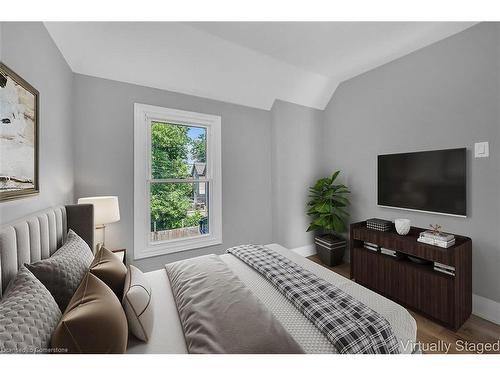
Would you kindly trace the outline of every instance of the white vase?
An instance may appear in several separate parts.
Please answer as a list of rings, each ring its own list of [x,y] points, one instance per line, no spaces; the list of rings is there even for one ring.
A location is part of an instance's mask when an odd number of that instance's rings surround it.
[[[396,230],[399,235],[407,235],[410,229],[410,224],[411,224],[409,219],[396,219],[395,222],[395,226]]]

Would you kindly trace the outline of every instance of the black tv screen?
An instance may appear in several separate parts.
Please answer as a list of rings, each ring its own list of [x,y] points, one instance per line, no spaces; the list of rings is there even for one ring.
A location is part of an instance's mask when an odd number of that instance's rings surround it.
[[[392,207],[440,213],[466,216],[466,148],[382,155],[378,155],[378,205]]]

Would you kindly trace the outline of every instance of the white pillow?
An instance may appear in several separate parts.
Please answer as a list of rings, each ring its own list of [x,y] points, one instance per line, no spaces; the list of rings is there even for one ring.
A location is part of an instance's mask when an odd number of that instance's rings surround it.
[[[152,333],[154,322],[154,313],[151,287],[148,281],[140,270],[132,265],[129,264],[125,281],[123,298],[122,302],[129,326],[129,331],[140,340],[147,342],[150,338]]]

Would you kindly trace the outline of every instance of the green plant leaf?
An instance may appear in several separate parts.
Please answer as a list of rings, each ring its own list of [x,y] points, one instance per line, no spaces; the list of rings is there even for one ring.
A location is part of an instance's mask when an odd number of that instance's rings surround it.
[[[310,216],[319,216],[320,212],[319,214],[316,210],[313,209],[311,209],[307,211],[307,214]]]
[[[340,202],[336,201],[332,201],[332,206],[337,208],[346,207],[347,205],[347,204]]]
[[[333,199],[337,200],[342,201],[348,202],[349,199],[345,196],[342,194],[337,194],[337,193],[333,195],[332,198]]]
[[[344,185],[332,185],[332,189],[335,191],[338,191],[343,189],[347,189],[348,188]]]
[[[337,177],[339,175],[340,171],[336,171],[331,177],[330,182],[329,180],[330,184],[334,184],[333,183]]]
[[[314,225],[316,225],[322,227],[326,226],[328,223],[328,219],[320,216],[321,217],[316,218],[312,223]]]
[[[351,192],[347,189],[345,188],[341,188],[335,191],[337,195],[338,194],[347,194]]]
[[[320,229],[322,229],[322,227],[321,226],[317,226],[317,225],[312,224],[310,225],[309,226],[306,231],[308,232],[313,231]]]
[[[337,214],[341,214],[338,216],[342,215],[340,216],[348,217],[349,215],[345,209],[341,207],[335,207],[332,211]]]
[[[344,232],[345,230],[345,225],[343,221],[338,217],[334,215],[333,214],[332,218],[334,229],[337,232]]]
[[[312,188],[313,189],[317,191],[321,191],[324,186],[328,183],[327,179],[323,178],[324,179],[319,179],[316,183]]]
[[[346,229],[346,221],[348,213],[346,208],[349,204],[348,194],[350,194],[348,187],[343,184],[333,184],[338,177],[341,171],[337,171],[329,177],[317,180],[314,186],[310,187],[308,196],[309,200],[307,204],[307,214],[312,219],[307,231],[318,230],[320,229],[331,232],[344,232]]]
[[[346,205],[350,203],[349,202],[348,198],[345,197],[340,195],[336,195],[332,197],[332,200],[337,202],[342,203]]]
[[[331,206],[328,202],[322,201],[314,206],[314,208],[317,212],[322,213],[326,213],[330,212],[331,208]]]

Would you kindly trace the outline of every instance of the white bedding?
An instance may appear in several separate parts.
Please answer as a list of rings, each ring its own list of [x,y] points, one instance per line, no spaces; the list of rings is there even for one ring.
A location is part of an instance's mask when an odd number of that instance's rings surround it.
[[[262,276],[247,265],[232,255],[225,254],[220,256],[228,266],[247,286],[275,316],[306,353],[336,353],[335,348],[313,324],[306,318],[277,290]],[[276,251],[348,293],[382,315],[391,323],[394,333],[400,342],[416,341],[416,322],[406,309],[390,300],[303,257],[277,244],[265,245]],[[148,343],[140,342],[134,339],[130,339],[127,353],[187,353],[182,329],[165,269],[147,273],[146,275],[152,286],[155,310],[155,326],[152,337]],[[411,345],[400,346],[402,353],[405,346],[410,349]]]
[[[179,319],[175,302],[172,294],[168,277],[165,269],[162,269],[146,273],[145,275],[151,284],[155,319],[153,332],[150,340],[146,343],[138,340],[129,335],[129,342],[127,350],[127,354],[188,354],[185,342],[182,327]]]

